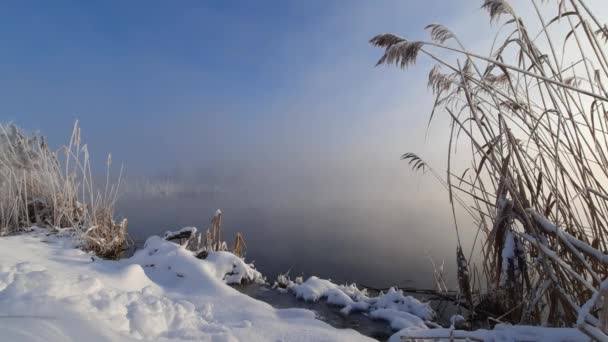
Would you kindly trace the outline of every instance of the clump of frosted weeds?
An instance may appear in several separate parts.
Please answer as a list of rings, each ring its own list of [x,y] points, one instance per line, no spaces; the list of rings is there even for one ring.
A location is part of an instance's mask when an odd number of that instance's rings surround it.
[[[110,184],[111,157],[108,157],[105,189],[101,191],[94,186],[87,144],[82,144],[80,128],[76,122],[68,145],[62,147],[56,151],[51,151],[43,136],[26,132],[13,124],[0,124],[0,235],[10,234],[25,230],[33,226],[46,227],[74,235],[81,247],[102,257],[117,258],[127,242],[127,221],[114,222],[114,209],[121,175],[115,184]]]

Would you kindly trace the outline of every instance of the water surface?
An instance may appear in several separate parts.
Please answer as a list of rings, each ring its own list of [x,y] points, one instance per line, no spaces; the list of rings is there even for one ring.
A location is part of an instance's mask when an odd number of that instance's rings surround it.
[[[382,288],[395,285],[402,287],[433,287],[432,269],[428,254],[432,254],[438,261],[452,257],[454,247],[441,243],[442,237],[432,233],[432,221],[424,219],[399,203],[388,200],[382,203],[359,201],[330,201],[322,199],[306,201],[272,200],[266,195],[244,191],[225,192],[219,191],[198,191],[179,195],[125,196],[119,204],[118,214],[128,218],[130,235],[140,245],[148,236],[187,226],[193,226],[203,229],[209,227],[211,218],[217,208],[221,208],[223,212],[223,237],[231,247],[236,232],[243,232],[247,245],[247,260],[254,262],[257,268],[271,281],[280,273],[289,272],[293,276],[302,275],[306,277],[312,275],[330,279],[338,283],[356,283],[360,285]],[[453,234],[450,229],[446,228],[446,234]],[[446,266],[449,276],[451,270]]]

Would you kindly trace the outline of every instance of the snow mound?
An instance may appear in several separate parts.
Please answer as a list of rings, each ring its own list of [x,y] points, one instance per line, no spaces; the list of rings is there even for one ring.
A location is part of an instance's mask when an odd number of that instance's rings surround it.
[[[346,315],[354,311],[368,312],[371,317],[388,321],[393,329],[397,330],[407,328],[427,329],[426,321],[430,321],[434,316],[434,312],[428,303],[424,303],[411,296],[404,295],[403,291],[391,287],[387,292],[371,298],[365,289],[361,290],[355,284],[347,285],[337,285],[330,281],[313,276],[301,283],[290,281],[284,276],[279,280],[279,284],[283,284],[289,292],[295,293],[296,297],[308,301],[317,301],[323,299],[330,304],[343,307],[341,312]]]
[[[136,252],[130,261],[146,267],[146,273],[161,284],[179,286],[186,290],[202,283],[212,283],[214,279],[221,280],[227,284],[239,284],[249,282],[263,283],[265,281],[261,273],[255,270],[252,265],[247,264],[240,258],[231,253],[222,251],[209,253],[205,260],[194,258],[195,253],[182,246],[167,241],[157,236],[152,236],[145,241],[144,248]],[[175,278],[166,276],[170,273],[174,274]],[[176,280],[175,277],[181,278],[181,280]]]
[[[383,309],[410,313],[424,320],[430,320],[435,316],[434,312],[428,303],[424,303],[411,296],[404,295],[403,291],[391,287],[388,292],[380,295],[371,299],[372,307],[377,310]]]
[[[149,238],[144,248],[128,259],[116,261],[100,260],[72,247],[71,241],[37,232],[27,234],[0,238],[0,328],[2,340],[19,342],[42,341],[131,341],[144,340],[177,341],[364,341],[371,340],[351,330],[338,330],[316,319],[312,311],[300,309],[279,310],[238,292],[226,284],[262,280],[261,274],[241,259],[227,252],[210,253],[207,259],[201,261],[183,247],[158,237]]]

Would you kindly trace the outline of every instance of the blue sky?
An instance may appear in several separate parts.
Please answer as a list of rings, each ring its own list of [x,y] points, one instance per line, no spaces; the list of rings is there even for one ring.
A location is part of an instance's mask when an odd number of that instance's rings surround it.
[[[484,46],[493,38],[487,15],[479,9],[481,1],[409,0],[368,1],[364,0],[258,1],[61,1],[8,0],[0,3],[0,121],[12,121],[29,130],[40,130],[56,146],[67,141],[74,120],[79,119],[87,142],[100,161],[111,151],[116,161],[123,161],[131,174],[160,172],[219,160],[272,162],[284,165],[295,160],[310,168],[323,161],[362,162],[371,158],[398,163],[399,154],[412,150],[424,154],[437,154],[439,149],[425,141],[425,129],[431,102],[426,86],[426,76],[430,63],[425,59],[406,73],[391,67],[373,67],[382,52],[366,43],[374,34],[393,31],[412,39],[426,38],[425,25],[438,22],[447,25],[470,47]],[[592,6],[608,12],[601,0],[590,0]],[[441,141],[441,125],[436,125],[434,139]]]
[[[0,40],[3,46],[0,63],[0,120],[14,122],[30,130],[39,130],[56,144],[66,141],[74,119],[79,119],[87,142],[98,156],[110,152],[135,172],[165,168],[169,165],[223,159],[253,159],[280,160],[303,154],[310,159],[330,159],[362,147],[376,148],[382,135],[386,145],[397,143],[395,122],[387,121],[388,129],[380,123],[387,112],[400,110],[402,115],[398,125],[423,122],[427,113],[407,113],[401,105],[410,94],[425,94],[424,83],[408,85],[408,79],[427,72],[422,68],[407,75],[391,68],[373,68],[380,52],[366,43],[373,34],[388,31],[420,35],[425,24],[434,21],[451,21],[463,10],[479,12],[477,5],[462,9],[453,2],[436,0],[431,2],[397,1],[260,1],[14,1],[2,2],[0,13]],[[399,157],[391,150],[391,158]]]
[[[0,121],[12,121],[26,129],[41,131],[55,147],[67,142],[75,119],[80,121],[84,138],[101,168],[107,153],[112,152],[114,163],[124,163],[127,176],[175,174],[204,174],[199,170],[216,168],[214,173],[245,186],[253,186],[257,205],[341,207],[376,209],[381,220],[386,210],[408,218],[408,230],[420,232],[411,236],[374,234],[370,238],[392,240],[394,250],[400,250],[410,236],[421,246],[431,246],[451,257],[454,248],[453,233],[444,233],[451,224],[446,193],[434,179],[414,173],[398,156],[412,150],[442,171],[446,153],[446,124],[438,119],[425,140],[427,119],[433,102],[426,88],[429,60],[421,59],[416,67],[404,72],[392,67],[373,67],[382,52],[367,43],[375,33],[395,32],[411,39],[428,38],[423,29],[429,23],[442,23],[452,29],[469,48],[484,53],[493,39],[493,29],[478,0],[294,1],[152,1],[63,1],[7,0],[0,3]],[[589,0],[590,5],[600,9],[601,18],[608,15],[606,0]],[[201,182],[215,182],[200,175]],[[436,242],[438,233],[447,238]]]

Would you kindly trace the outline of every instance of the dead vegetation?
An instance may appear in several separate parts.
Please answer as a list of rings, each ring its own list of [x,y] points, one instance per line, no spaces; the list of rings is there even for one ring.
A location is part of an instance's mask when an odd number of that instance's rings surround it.
[[[436,94],[431,119],[440,112],[449,117],[451,132],[448,146],[447,169],[444,177],[412,152],[402,156],[416,168],[432,172],[446,187],[453,212],[460,246],[463,227],[458,225],[458,214],[464,212],[475,218],[473,250],[465,255],[458,245],[458,279],[462,298],[474,308],[477,315],[490,316],[494,321],[551,326],[575,326],[594,339],[608,341],[608,281],[608,121],[608,60],[605,53],[608,30],[583,0],[532,2],[528,5],[537,19],[525,22],[505,0],[485,0],[481,6],[500,27],[489,56],[468,51],[452,31],[436,23],[427,27],[431,37],[429,41],[411,41],[393,34],[381,34],[371,39],[370,43],[385,50],[378,64],[394,64],[402,68],[412,66],[421,55],[438,63],[430,70],[428,86]],[[454,163],[457,143],[467,147],[469,153],[458,158],[470,161],[470,165],[459,170]]]
[[[211,221],[211,227],[206,229],[204,233],[193,227],[188,227],[176,232],[169,232],[165,234],[164,239],[174,242],[186,247],[187,250],[193,251],[195,256],[200,259],[205,259],[210,252],[225,251],[229,251],[238,257],[244,259],[246,252],[246,244],[242,233],[237,232],[234,245],[231,251],[230,251],[226,242],[221,240],[222,223],[222,211],[218,209],[213,217]]]
[[[0,125],[0,234],[9,234],[28,229],[33,226],[44,227],[74,235],[83,248],[105,258],[117,258],[125,247],[127,240],[127,221],[114,222],[114,211],[121,175],[115,184],[110,184],[111,156],[107,161],[106,185],[102,190],[98,190],[93,180],[89,153],[87,145],[82,143],[80,128],[76,122],[69,144],[56,151],[51,151],[43,136],[36,134],[29,134],[14,125]]]

